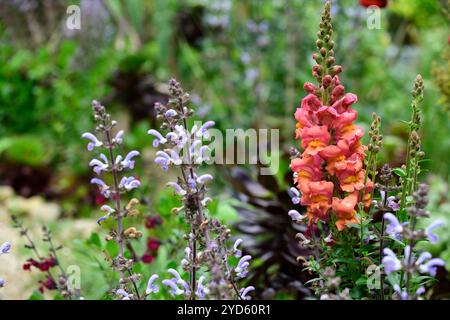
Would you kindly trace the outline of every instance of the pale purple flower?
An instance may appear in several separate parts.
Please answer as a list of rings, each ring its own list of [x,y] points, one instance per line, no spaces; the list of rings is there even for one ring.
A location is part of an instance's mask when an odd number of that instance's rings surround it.
[[[389,223],[386,228],[386,232],[387,234],[395,236],[400,233],[403,232],[403,227],[402,225],[394,214],[390,213],[385,213],[383,217],[385,217],[383,218],[389,222]]]
[[[107,185],[106,185],[104,181],[98,178],[92,178],[90,182],[91,184],[95,184],[99,187],[100,191],[100,192],[104,197],[109,198],[111,193],[110,191],[110,187]]]
[[[433,230],[444,225],[443,221],[439,220],[437,220],[433,222],[426,228],[425,232],[430,242],[434,244],[438,242],[439,239],[437,235],[433,233]]]
[[[400,208],[395,196],[389,196],[386,200],[386,205],[390,208],[395,212],[399,210],[399,208]],[[380,191],[381,199],[381,201],[380,202],[384,204],[386,195],[386,192],[384,191]]]
[[[215,125],[215,122],[213,121],[208,121],[202,125],[196,133],[197,138],[198,137],[202,137],[202,136],[207,139],[209,138],[209,134],[208,129]]]
[[[5,284],[5,280],[4,279],[0,277],[0,288],[4,287]]]
[[[133,160],[132,159],[140,154],[138,151],[134,150],[128,153],[123,161],[121,161],[123,168],[133,169],[134,167],[135,161]]]
[[[122,144],[123,140],[124,131],[122,130],[118,131],[118,132],[115,137],[114,140],[117,144]]]
[[[400,286],[397,284],[396,283],[393,287],[395,292],[399,295],[402,300],[407,300],[409,299],[408,292],[407,294],[406,290],[401,290]]]
[[[178,272],[174,269],[170,268],[169,270],[168,268],[168,272],[174,276],[171,280],[177,284],[181,285],[184,289],[184,293],[186,294],[188,294],[190,293],[190,289],[188,283],[184,280],[181,277]]]
[[[147,284],[146,293],[148,295],[152,293],[157,293],[159,290],[159,286],[155,285],[154,282],[160,277],[156,274],[153,274],[149,279]]]
[[[158,151],[156,154],[157,156],[154,160],[155,163],[161,166],[161,167],[165,172],[166,170],[167,172],[170,161],[170,157],[166,152],[162,151]]]
[[[196,179],[197,183],[202,184],[204,184],[209,181],[213,180],[213,176],[209,174],[205,174],[201,176]]]
[[[161,133],[156,130],[152,129],[149,129],[147,133],[155,137],[155,141],[154,139],[153,144],[154,147],[158,147],[160,143],[161,144],[165,144],[167,141],[167,139],[162,136]]]
[[[130,191],[133,189],[140,187],[141,183],[139,180],[132,176],[128,177],[123,177],[120,182],[119,187],[120,188],[124,188],[128,191]]]
[[[382,260],[386,274],[390,274],[390,273],[401,269],[402,267],[401,261],[400,261],[392,250],[386,247],[383,251],[384,255],[385,255]]]
[[[169,293],[173,296],[184,294],[184,291],[178,287],[176,283],[173,280],[167,279],[166,279],[161,282],[169,288]]]
[[[238,247],[243,241],[244,240],[240,239],[240,238],[236,240],[233,246],[233,249],[234,255],[236,258],[240,258],[242,255],[242,251],[238,249]]]
[[[93,147],[99,147],[103,145],[103,143],[97,139],[97,137],[91,133],[87,132],[82,134],[82,138],[84,138],[89,140],[92,141],[88,143],[87,148],[90,152],[91,151],[95,148]]]
[[[116,291],[116,295],[120,296],[121,298],[122,296],[122,300],[130,300],[130,295],[123,289],[119,289]]]
[[[435,276],[436,276],[438,266],[445,266],[445,263],[442,259],[438,258],[434,258],[423,264],[419,266],[419,272],[422,273],[427,273],[434,277]]]
[[[203,275],[199,277],[197,284],[196,296],[201,299],[205,299],[208,292],[208,288],[203,285],[203,280],[204,282],[205,278]]]
[[[107,205],[103,205],[101,208],[101,210],[107,212],[107,214],[101,217],[97,220],[97,223],[100,225],[102,221],[103,221],[109,218],[111,214],[115,212],[115,209],[114,209]]]
[[[249,292],[253,291],[256,289],[252,286],[248,286],[250,287],[242,288],[239,293],[240,297],[244,300],[250,300],[251,298],[252,297],[248,296]]]
[[[9,253],[11,248],[11,244],[8,242],[3,243],[0,247],[0,254],[7,254]]]
[[[97,159],[94,159],[90,161],[89,166],[93,167],[94,172],[98,175],[100,175],[102,171],[107,171],[108,169],[108,160],[104,154],[100,154],[100,158],[105,162],[103,162]]]
[[[205,153],[210,150],[208,146],[205,145],[205,146],[200,147],[198,154],[198,156],[195,160],[196,165],[197,164],[201,164],[205,161],[207,161],[209,160],[209,156]]]
[[[295,204],[299,204],[300,202],[300,192],[294,187],[289,188],[291,199],[294,205]]]
[[[306,215],[302,215],[296,210],[290,210],[288,213],[288,214],[294,222],[299,222],[303,221],[306,217]]]
[[[176,151],[172,149],[168,152],[170,152],[170,162],[177,166],[182,164],[182,161],[177,151]]]
[[[240,278],[244,278],[247,276],[248,272],[247,268],[249,267],[249,260],[251,260],[251,256],[250,255],[246,255],[242,257],[238,263],[237,267],[235,268],[236,276]]]
[[[182,195],[185,195],[187,193],[186,190],[182,189],[180,185],[178,183],[174,182],[170,182],[166,184],[168,185],[166,186],[169,186],[173,188],[176,194],[184,196]]]

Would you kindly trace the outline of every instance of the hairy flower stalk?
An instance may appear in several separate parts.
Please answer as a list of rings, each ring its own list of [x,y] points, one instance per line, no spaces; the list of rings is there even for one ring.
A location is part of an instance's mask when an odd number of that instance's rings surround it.
[[[405,168],[406,175],[402,179],[402,195],[400,205],[402,211],[407,206],[406,199],[407,195],[411,195],[417,187],[418,181],[418,176],[420,173],[420,166],[419,161],[424,157],[424,153],[421,149],[420,137],[418,133],[421,125],[421,115],[420,104],[423,100],[424,86],[422,76],[417,74],[412,91],[413,100],[411,106],[412,112],[411,119],[409,123],[409,137],[408,141]],[[403,219],[404,221],[405,216],[404,214]]]
[[[113,203],[113,208],[108,205],[103,205],[100,209],[106,213],[96,221],[100,224],[107,219],[114,218],[117,222],[116,229],[111,231],[108,240],[113,240],[118,244],[119,250],[118,256],[112,258],[112,265],[115,270],[118,270],[120,278],[117,290],[115,292],[116,296],[125,300],[141,298],[136,283],[140,276],[132,273],[134,260],[125,258],[124,253],[125,243],[129,239],[138,237],[143,234],[131,229],[124,230],[124,224],[123,219],[133,212],[136,212],[136,205],[140,202],[136,199],[132,199],[127,205],[123,206],[121,200],[121,195],[134,189],[140,187],[140,181],[132,176],[125,176],[125,171],[133,170],[135,162],[134,158],[139,155],[139,152],[134,150],[130,152],[125,156],[116,153],[123,141],[123,136],[124,132],[120,130],[114,136],[113,131],[118,122],[112,121],[110,116],[106,111],[105,107],[95,100],[92,105],[95,121],[98,123],[95,129],[97,136],[88,132],[83,134],[82,137],[90,141],[87,147],[89,151],[99,148],[103,148],[107,155],[100,153],[100,159],[93,159],[89,164],[98,177],[104,172],[109,173],[112,178],[112,185],[107,184],[105,181],[99,178],[92,178],[91,183],[97,185],[101,194]],[[133,295],[127,285],[131,285],[134,294]]]
[[[351,223],[361,222],[356,215],[358,208],[358,203],[362,202],[364,208],[370,206],[370,198],[373,186],[363,165],[367,147],[363,146],[360,141],[364,134],[363,128],[354,124],[358,112],[350,107],[357,101],[357,95],[350,93],[345,93],[345,88],[340,82],[338,75],[342,70],[341,66],[335,65],[330,12],[330,2],[326,2],[316,44],[319,51],[312,56],[317,63],[312,70],[312,74],[319,84],[305,83],[304,87],[308,95],[302,100],[301,105],[295,112],[296,126],[296,139],[300,139],[303,152],[299,157],[292,159],[290,167],[294,174],[294,181],[300,193],[293,200],[299,199],[300,204],[307,207],[307,215],[310,225],[320,221],[328,222],[330,218],[330,212],[334,213],[335,225],[338,231],[342,231]]]
[[[207,297],[217,299],[231,299],[236,297],[242,299],[249,299],[248,293],[255,288],[251,287],[239,290],[236,281],[247,276],[250,256],[243,256],[236,267],[232,268],[229,263],[229,258],[233,255],[240,257],[242,252],[237,248],[242,241],[238,240],[233,247],[229,247],[230,230],[216,219],[211,219],[207,214],[207,206],[211,199],[206,195],[207,190],[206,185],[214,178],[209,174],[199,175],[198,167],[208,159],[209,150],[207,145],[203,145],[203,139],[209,139],[208,129],[214,125],[214,121],[208,121],[201,125],[196,123],[190,128],[187,120],[194,112],[187,107],[189,95],[185,93],[178,82],[172,78],[169,83],[169,90],[170,98],[167,106],[160,104],[155,105],[158,114],[158,118],[162,120],[161,130],[168,132],[164,135],[156,130],[152,129],[147,132],[154,137],[153,146],[163,145],[164,149],[156,153],[155,162],[165,171],[172,167],[179,168],[181,174],[176,181],[167,183],[175,193],[182,197],[183,207],[175,208],[174,212],[184,212],[184,217],[190,229],[186,237],[188,244],[185,250],[185,256],[181,263],[183,269],[189,273],[189,279],[187,283],[176,270],[169,268],[168,272],[174,277],[161,281],[173,296],[182,295],[188,299],[203,299]],[[201,267],[206,267],[207,273],[199,275]]]

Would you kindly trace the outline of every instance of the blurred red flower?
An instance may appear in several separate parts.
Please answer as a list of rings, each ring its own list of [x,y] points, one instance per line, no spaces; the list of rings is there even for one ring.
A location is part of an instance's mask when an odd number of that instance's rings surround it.
[[[381,8],[383,8],[387,6],[388,2],[388,0],[359,0],[359,2],[362,6],[367,7],[373,6],[377,6]]]

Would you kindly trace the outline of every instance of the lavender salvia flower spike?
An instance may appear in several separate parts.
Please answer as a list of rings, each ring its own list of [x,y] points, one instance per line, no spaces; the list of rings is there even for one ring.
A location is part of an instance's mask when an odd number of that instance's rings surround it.
[[[135,164],[134,158],[138,156],[139,152],[135,150],[130,151],[124,158],[120,155],[116,154],[116,150],[123,141],[124,131],[120,130],[114,135],[113,130],[117,122],[111,120],[110,115],[106,111],[105,107],[95,100],[92,105],[95,120],[97,124],[96,129],[97,135],[87,132],[81,136],[91,141],[88,145],[88,150],[92,151],[96,147],[98,148],[103,147],[107,155],[100,153],[99,158],[91,160],[89,164],[95,173],[99,176],[105,173],[110,173],[112,177],[113,183],[110,187],[104,180],[97,178],[92,178],[91,183],[97,185],[101,194],[112,202],[112,206],[104,205],[100,209],[106,213],[96,221],[100,224],[110,218],[114,217],[117,222],[115,230],[112,229],[107,239],[116,241],[119,247],[119,252],[117,257],[112,257],[112,267],[118,271],[120,277],[117,289],[114,292],[117,298],[124,300],[141,299],[136,283],[140,276],[131,272],[133,261],[124,257],[124,244],[126,233],[124,229],[123,219],[126,217],[128,208],[131,203],[123,208],[122,203],[121,194],[132,190],[140,186],[140,181],[132,176],[128,177],[124,176],[120,177],[122,171],[133,169]],[[136,199],[132,205],[136,205]]]
[[[208,146],[203,144],[203,139],[209,137],[209,129],[214,126],[214,121],[208,121],[201,125],[188,126],[187,119],[192,116],[193,111],[187,107],[189,95],[185,93],[178,82],[172,79],[169,83],[169,90],[170,98],[167,106],[160,104],[155,105],[158,116],[162,123],[160,132],[154,129],[149,130],[148,134],[154,137],[153,142],[154,146],[164,145],[164,150],[157,151],[155,161],[165,172],[171,167],[180,168],[180,176],[176,181],[168,182],[168,186],[172,187],[175,193],[182,197],[183,207],[175,208],[174,212],[184,212],[185,219],[191,228],[186,236],[188,246],[185,250],[185,256],[181,263],[183,270],[189,272],[189,282],[185,281],[175,269],[168,270],[175,278],[162,280],[163,284],[168,287],[172,295],[183,295],[189,299],[204,299],[208,298],[225,299],[237,298],[242,299],[241,293],[245,293],[237,288],[236,280],[245,276],[248,271],[250,256],[246,256],[237,270],[229,265],[229,257],[235,255],[240,257],[241,251],[237,248],[243,240],[238,240],[234,246],[228,246],[228,241],[230,237],[230,230],[223,225],[217,220],[208,218],[207,204],[212,200],[206,194],[206,185],[213,180],[213,176],[209,174],[200,175],[197,171],[199,165],[208,159]],[[199,274],[200,267],[205,267],[207,273]],[[247,290],[245,294],[251,291]]]

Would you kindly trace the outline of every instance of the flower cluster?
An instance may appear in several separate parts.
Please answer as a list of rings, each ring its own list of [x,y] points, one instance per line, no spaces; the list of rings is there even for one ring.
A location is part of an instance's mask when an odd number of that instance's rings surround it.
[[[354,123],[357,118],[357,111],[350,107],[357,101],[357,95],[350,93],[345,93],[345,89],[339,79],[338,75],[342,70],[341,66],[334,65],[335,60],[333,50],[334,43],[331,39],[332,31],[330,13],[330,5],[327,1],[323,15],[318,39],[316,43],[319,50],[312,56],[317,63],[313,68],[313,75],[320,85],[305,83],[304,88],[308,94],[301,102],[301,107],[295,111],[296,127],[296,139],[300,139],[303,150],[302,154],[293,158],[290,166],[294,174],[294,180],[299,191],[291,189],[294,203],[300,203],[307,207],[307,215],[310,224],[320,221],[328,221],[330,210],[336,215],[336,226],[338,230],[343,230],[348,223],[359,223],[356,212],[358,202],[363,201],[370,205],[370,192],[373,186],[363,167],[366,148],[360,141],[364,134],[363,129]]]
[[[109,199],[113,205],[104,204],[100,209],[105,213],[96,221],[100,224],[108,219],[113,218],[117,221],[117,227],[113,230],[111,230],[107,240],[117,242],[119,249],[118,257],[112,257],[112,266],[120,273],[119,286],[115,293],[119,298],[130,297],[140,298],[139,293],[125,295],[123,293],[128,291],[127,285],[130,284],[136,289],[136,282],[139,276],[132,273],[131,270],[133,263],[133,259],[127,259],[124,255],[125,245],[129,245],[129,241],[141,237],[142,233],[132,226],[124,230],[123,218],[138,214],[139,199],[132,198],[124,207],[122,203],[121,195],[141,186],[140,180],[131,175],[126,175],[125,172],[134,169],[135,163],[135,159],[140,153],[135,150],[129,152],[124,156],[118,154],[117,150],[122,145],[123,141],[124,131],[120,130],[113,134],[114,129],[117,125],[117,121],[111,120],[110,115],[106,111],[105,107],[95,100],[92,105],[95,120],[97,125],[95,130],[96,134],[88,132],[82,134],[82,138],[89,140],[87,148],[90,152],[96,149],[102,148],[106,153],[100,153],[98,158],[95,158],[90,161],[89,165],[97,176],[90,181],[97,186],[101,195],[106,199]],[[99,177],[105,173],[109,173],[112,182],[108,183]]]
[[[11,244],[8,242],[4,242],[0,247],[0,255],[8,254],[9,253],[11,248]],[[5,281],[4,279],[0,277],[0,288],[1,288],[5,285]]]
[[[425,229],[416,229],[417,219],[428,217],[426,209],[428,188],[424,185],[420,185],[413,197],[414,204],[408,208],[408,214],[411,219],[410,222],[400,223],[396,215],[390,212],[384,214],[384,219],[388,222],[386,233],[392,237],[407,243],[404,249],[403,258],[398,258],[396,254],[390,248],[384,248],[383,252],[384,256],[382,260],[386,274],[390,274],[396,271],[403,271],[404,275],[404,287],[401,285],[402,281],[393,282],[392,284],[398,298],[405,300],[419,298],[425,291],[424,287],[413,288],[412,279],[417,274],[427,274],[433,277],[436,275],[437,267],[446,265],[444,261],[438,258],[433,258],[429,252],[422,252],[417,256],[414,250],[416,242],[426,239],[435,244],[438,240],[437,235],[433,233],[434,229],[444,224],[438,220],[433,222]]]
[[[174,208],[174,213],[184,212],[184,217],[190,228],[186,238],[188,242],[181,265],[183,270],[189,274],[189,280],[184,280],[177,270],[173,269],[168,270],[172,277],[161,281],[173,296],[181,295],[189,299],[207,299],[205,298],[226,299],[236,297],[243,299],[249,298],[248,293],[255,288],[250,287],[241,290],[237,288],[236,281],[246,276],[251,257],[247,256],[241,257],[241,252],[238,247],[242,240],[238,240],[233,247],[229,247],[227,243],[230,237],[230,230],[216,219],[209,219],[207,205],[212,199],[206,195],[206,186],[214,177],[209,174],[198,174],[197,170],[200,165],[209,159],[208,155],[210,151],[207,145],[203,145],[203,139],[209,139],[208,129],[214,125],[214,121],[208,121],[203,124],[195,124],[189,129],[188,119],[194,112],[186,106],[190,96],[185,93],[178,82],[172,79],[169,83],[169,90],[170,98],[167,106],[160,104],[155,105],[159,118],[162,122],[161,129],[169,132],[164,135],[155,129],[148,130],[148,134],[154,137],[153,146],[163,145],[165,149],[157,151],[155,161],[165,172],[171,167],[180,168],[180,175],[176,181],[166,184],[173,189],[175,194],[181,196],[183,205],[179,208]],[[149,281],[147,292],[152,293],[159,288],[153,284],[159,276],[153,275]],[[229,259],[233,254],[242,258],[237,266],[233,269],[229,263]],[[200,267],[205,267],[208,273],[199,275]]]

